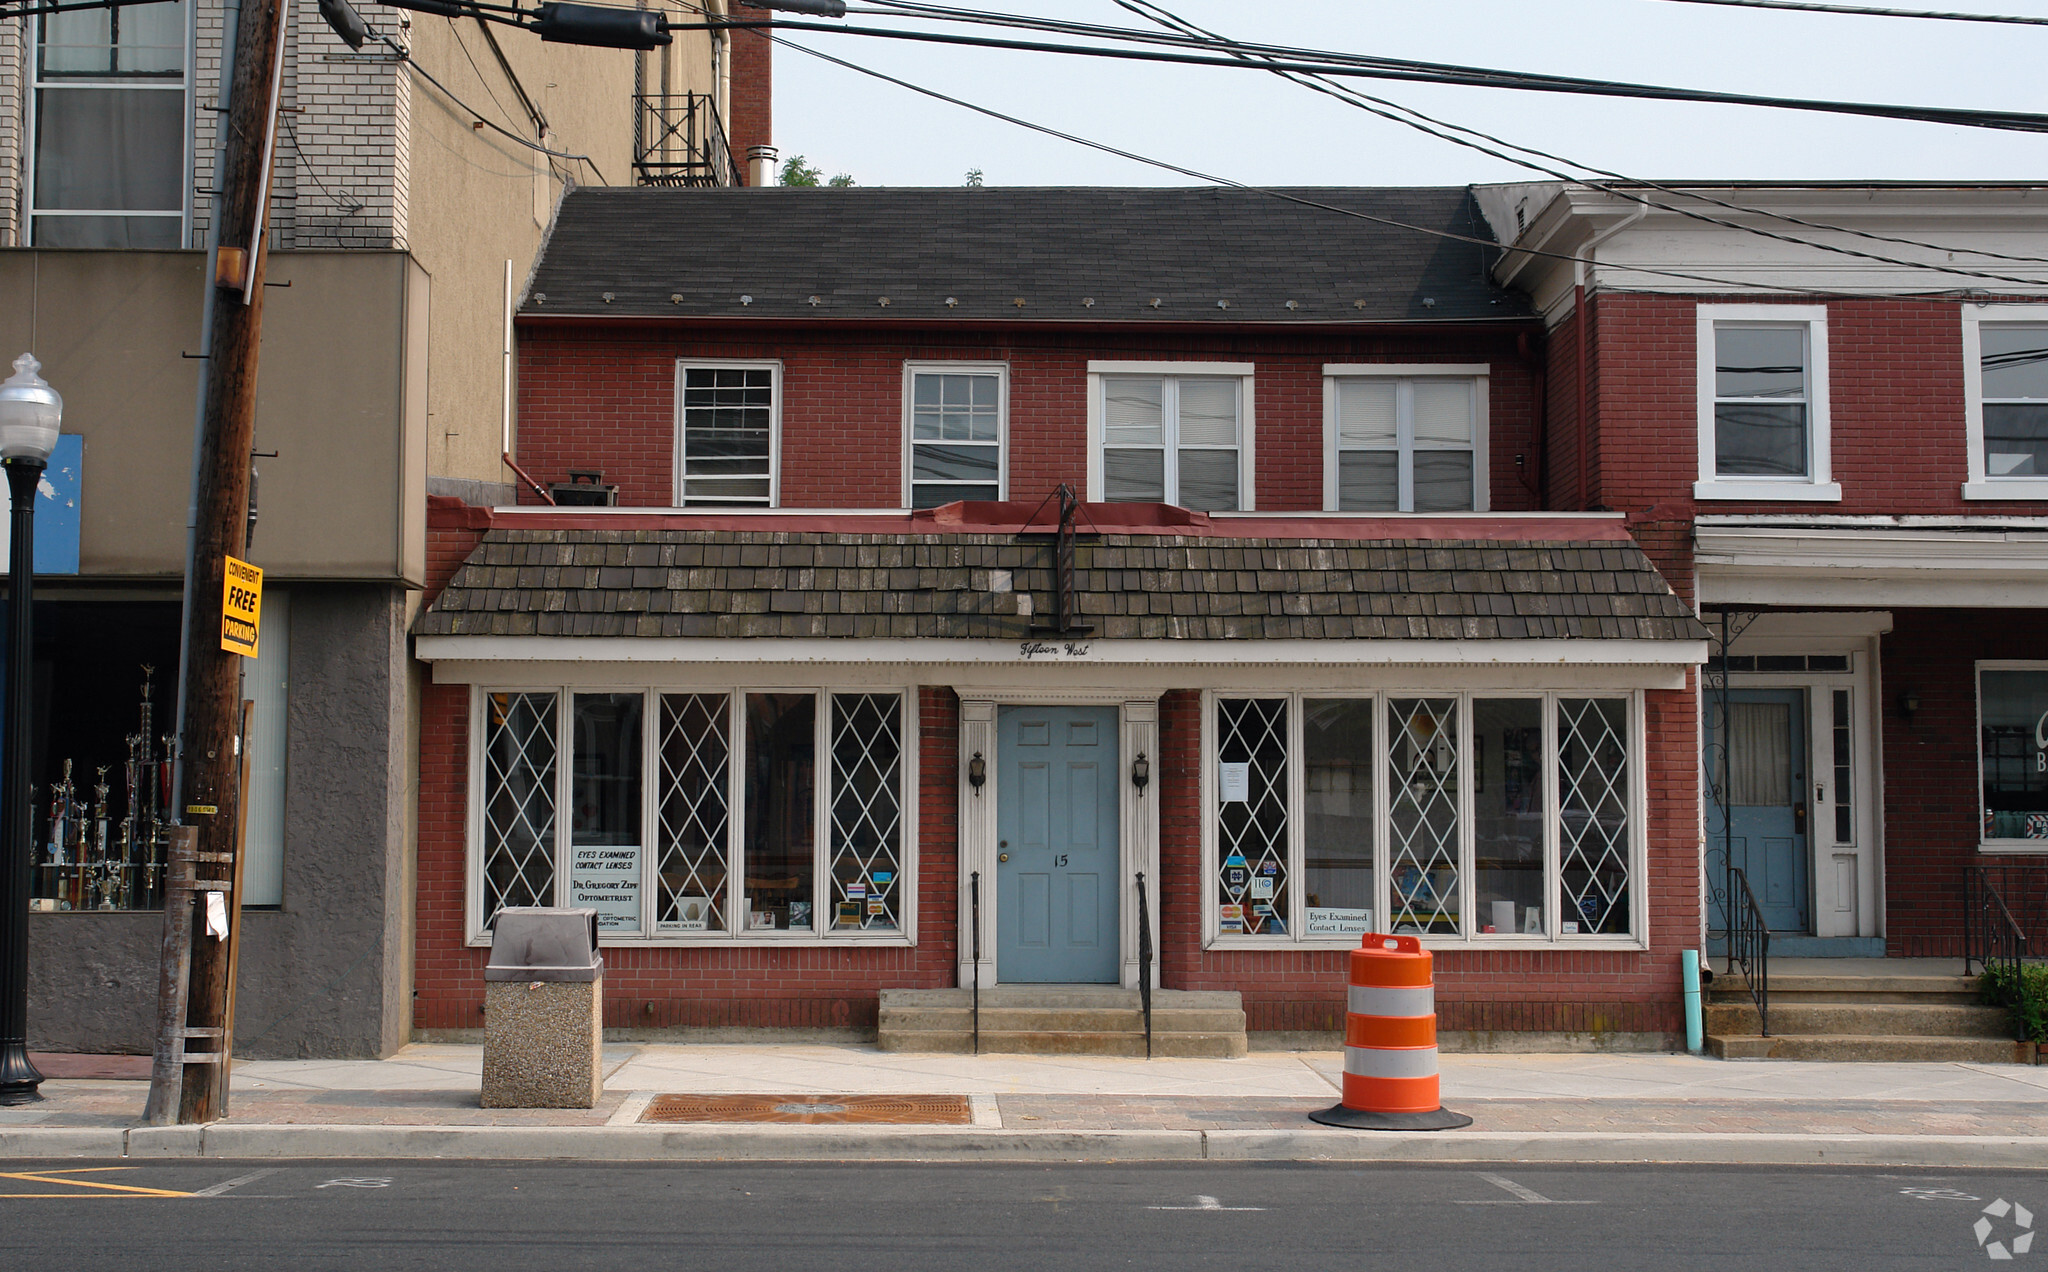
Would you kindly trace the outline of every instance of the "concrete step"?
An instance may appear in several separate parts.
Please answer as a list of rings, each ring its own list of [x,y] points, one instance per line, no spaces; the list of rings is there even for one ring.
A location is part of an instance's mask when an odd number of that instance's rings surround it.
[[[1767,983],[1772,1004],[1800,1002],[1924,1003],[1976,1004],[1979,1000],[1978,986],[1974,977],[1909,975],[1884,976],[1772,975]],[[1740,975],[1718,974],[1708,990],[1708,1000],[1715,1003],[1748,1001],[1748,985]]]
[[[1775,993],[1771,997],[1769,1019],[1773,1034],[1850,1036],[1875,1035],[1972,1038],[1998,1038],[2010,1035],[2010,1016],[2004,1009],[1990,1006],[1937,1003],[1924,1004],[1805,1002],[1781,1003]],[[1758,1015],[1753,1004],[1746,1000],[1739,1003],[1719,1003],[1706,1006],[1706,1031],[1723,1035],[1755,1034],[1758,1030]]]
[[[1143,1012],[1139,992],[1111,986],[1000,986],[980,991],[981,1051],[1003,1053],[1143,1056],[1146,1052]],[[1248,1053],[1241,997],[1232,991],[1158,991],[1153,994],[1153,1056],[1232,1057]],[[881,1050],[963,1053],[974,1049],[973,991],[949,990],[884,990],[881,995],[877,1042]]]
[[[1991,1063],[2033,1064],[2036,1060],[2034,1045],[2009,1039],[1932,1037],[1912,1035],[1870,1035],[1860,1036],[1776,1034],[1769,1037],[1709,1034],[1706,1039],[1708,1053],[1723,1059],[1765,1059],[1807,1061]]]

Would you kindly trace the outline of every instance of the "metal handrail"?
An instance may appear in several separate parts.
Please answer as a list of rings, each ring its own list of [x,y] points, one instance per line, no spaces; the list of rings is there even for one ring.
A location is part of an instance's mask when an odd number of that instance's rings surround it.
[[[743,184],[713,97],[695,93],[637,95],[635,158],[633,164],[640,185],[672,187],[733,187]]]
[[[2018,1041],[2027,1041],[2030,999],[2024,969],[2029,944],[2026,932],[2007,904],[1993,871],[2004,871],[2003,867],[1974,866],[1965,869],[1964,945],[1965,975],[1970,975],[1973,962],[1982,966],[1984,972],[1994,974],[1994,983],[2010,986],[2010,1000],[2001,992],[2000,1005],[2015,1009],[2014,1026]]]
[[[979,871],[974,871],[970,878],[971,908],[972,1004],[973,1054],[980,1055],[979,1039],[980,1031],[979,1002],[979,968],[981,960],[981,907],[979,893]]]
[[[1140,995],[1144,1021],[1147,1059],[1151,1059],[1153,1050],[1153,1035],[1151,973],[1153,950],[1145,876],[1141,870],[1136,875],[1139,927]]]
[[[1768,1038],[1768,953],[1770,932],[1743,870],[1731,866],[1729,870],[1730,894],[1727,947],[1730,971],[1740,968],[1759,1017],[1759,1034]]]

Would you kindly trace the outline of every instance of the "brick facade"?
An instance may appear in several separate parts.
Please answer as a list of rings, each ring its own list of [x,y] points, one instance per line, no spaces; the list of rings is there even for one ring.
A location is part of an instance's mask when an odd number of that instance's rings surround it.
[[[1087,364],[1091,360],[1210,360],[1254,363],[1253,415],[1257,507],[1264,512],[1320,509],[1323,496],[1323,365],[1329,362],[1488,363],[1490,374],[1490,495],[1494,511],[1536,510],[1533,410],[1535,371],[1510,334],[1190,335],[1022,330],[1000,333],[782,333],[743,341],[661,329],[567,324],[528,319],[521,322],[518,462],[540,482],[566,481],[569,468],[601,468],[625,505],[665,507],[673,505],[676,359],[776,359],[782,364],[780,503],[788,508],[881,508],[903,506],[903,365],[908,360],[1005,362],[1009,367],[1009,498],[1036,502],[1063,480],[1081,487],[1086,475]]]

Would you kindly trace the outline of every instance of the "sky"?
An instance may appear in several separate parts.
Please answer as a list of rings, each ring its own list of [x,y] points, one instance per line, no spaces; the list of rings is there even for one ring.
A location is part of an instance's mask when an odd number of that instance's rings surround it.
[[[1495,68],[1782,96],[2048,112],[2041,68],[2048,53],[2048,28],[1738,9],[1655,0],[1286,0],[1161,0],[1178,15],[1228,36],[1273,43]],[[1008,114],[1242,183],[1275,185],[1425,185],[1530,179],[1524,168],[1405,129],[1259,71],[1159,65],[805,33],[790,40]],[[1355,87],[1465,126],[1627,175],[1651,179],[2048,180],[2048,135],[1729,106],[1641,101],[1358,80]],[[1048,138],[779,47],[775,54],[774,132],[779,151],[869,186],[961,185],[972,168],[990,185],[1188,185],[1193,179]],[[1143,28],[1145,21],[1107,0],[952,0],[957,6]],[[2048,0],[1986,0],[1982,11],[2048,17]],[[1058,39],[958,25],[935,29]],[[902,20],[860,17],[850,23],[915,27]]]

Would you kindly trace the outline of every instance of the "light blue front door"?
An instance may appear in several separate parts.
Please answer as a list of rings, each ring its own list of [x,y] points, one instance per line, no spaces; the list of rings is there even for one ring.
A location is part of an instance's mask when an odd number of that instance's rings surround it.
[[[1005,983],[1117,983],[1119,874],[1117,709],[1090,707],[1003,707],[998,716],[998,978]]]
[[[1707,699],[1710,728],[1708,755],[1708,890],[1714,901],[1712,924],[1718,930],[1726,930],[1721,898],[1726,888],[1725,864],[1731,843],[1735,867],[1743,871],[1771,932],[1810,933],[1812,929],[1809,901],[1806,703],[1804,690],[1733,689],[1730,693],[1730,726],[1721,725],[1719,696],[1710,690]],[[1723,738],[1728,739],[1727,780],[1733,823],[1725,835],[1721,799]]]

